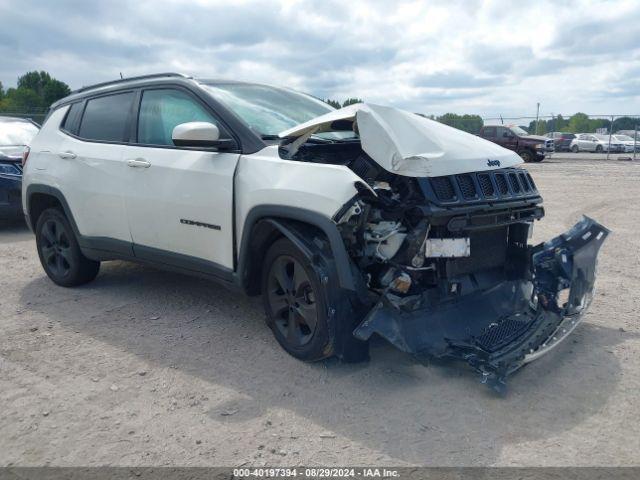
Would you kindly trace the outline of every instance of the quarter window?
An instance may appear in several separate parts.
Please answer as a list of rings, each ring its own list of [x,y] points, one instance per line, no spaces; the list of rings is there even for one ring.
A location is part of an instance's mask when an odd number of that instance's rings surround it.
[[[63,123],[62,128],[64,130],[71,133],[76,133],[78,122],[82,113],[83,102],[78,102],[71,105]]]
[[[120,142],[128,140],[128,120],[134,96],[134,92],[126,92],[128,93],[116,94],[88,100],[81,123],[79,131],[79,136],[84,139],[113,142]]]
[[[210,113],[199,103],[189,95],[179,90],[167,89],[158,89],[144,91],[141,102],[138,124],[138,143],[150,145],[173,146],[172,136],[173,128],[182,123],[198,121],[214,123],[221,131],[221,137],[224,137],[222,129]]]

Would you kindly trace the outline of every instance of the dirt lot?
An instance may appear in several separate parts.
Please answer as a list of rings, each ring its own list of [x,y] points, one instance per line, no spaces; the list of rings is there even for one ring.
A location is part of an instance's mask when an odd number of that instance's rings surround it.
[[[640,162],[553,159],[529,166],[544,196],[548,216],[536,225],[535,240],[543,240],[566,230],[585,212],[613,230],[601,256],[597,295],[585,321],[563,345],[511,378],[509,395],[502,399],[478,383],[478,376],[464,367],[445,363],[423,365],[380,341],[373,345],[370,363],[348,366],[334,361],[306,365],[283,353],[264,324],[261,303],[204,281],[122,262],[105,263],[95,283],[71,291],[52,285],[39,266],[32,235],[22,227],[1,227],[0,237],[0,465],[346,465],[638,465],[640,457],[640,295]]]

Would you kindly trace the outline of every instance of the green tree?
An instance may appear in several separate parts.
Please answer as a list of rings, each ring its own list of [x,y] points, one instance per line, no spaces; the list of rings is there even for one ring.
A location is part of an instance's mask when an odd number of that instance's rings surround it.
[[[530,134],[535,135],[543,135],[547,133],[547,122],[543,119],[539,119],[537,123],[536,120],[532,120],[527,128],[525,128]]]
[[[4,96],[4,91],[3,86],[1,81],[0,84],[0,102],[1,102]]]
[[[359,103],[363,103],[363,100],[358,98],[348,98],[343,102],[342,107],[345,107],[350,105]]]
[[[337,109],[341,109],[341,105],[338,101],[330,99],[325,99],[324,102]]]
[[[2,101],[2,110],[17,113],[34,113],[42,110],[46,107],[41,97],[33,90],[25,88],[10,88],[7,91]]]
[[[570,117],[567,128],[569,132],[578,133],[584,132],[585,133],[590,132],[591,125],[587,114],[579,112]]]
[[[70,94],[70,90],[67,84],[51,77],[46,71],[31,71],[19,77],[17,83],[17,88],[11,88],[0,94],[0,111],[10,111],[18,113],[31,113],[42,112],[48,108],[52,103]]]
[[[635,130],[636,126],[640,126],[640,119],[631,117],[625,117],[621,117],[614,119],[612,129],[613,133],[620,130]]]
[[[483,126],[483,121],[481,117],[477,115],[472,115],[468,114],[460,115],[452,113],[447,113],[435,119],[439,122],[451,126],[470,133],[477,134]]]

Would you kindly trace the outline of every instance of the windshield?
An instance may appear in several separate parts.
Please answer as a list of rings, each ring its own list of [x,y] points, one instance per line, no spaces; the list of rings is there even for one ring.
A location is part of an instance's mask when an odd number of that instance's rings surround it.
[[[23,121],[7,119],[9,120],[0,121],[0,146],[17,146],[28,145],[38,131],[38,129],[34,124]]]
[[[204,86],[211,94],[248,124],[251,129],[264,138],[275,137],[281,132],[297,125],[334,110],[331,106],[311,96],[287,89],[255,84],[233,83],[204,84]],[[331,132],[318,135],[336,139],[354,136],[351,132]]]
[[[616,140],[621,141],[628,141],[632,142],[634,141],[632,137],[625,135],[615,135],[613,136]]]
[[[512,126],[514,127],[510,127],[510,129],[515,135],[520,136],[528,136],[529,134],[528,132],[521,128],[517,126]]]

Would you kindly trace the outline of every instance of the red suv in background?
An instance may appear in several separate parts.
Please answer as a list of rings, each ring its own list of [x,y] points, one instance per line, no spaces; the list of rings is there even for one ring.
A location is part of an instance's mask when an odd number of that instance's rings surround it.
[[[542,136],[530,135],[523,129],[517,126],[510,126],[499,125],[495,126],[485,126],[480,129],[479,136],[511,150],[516,151],[525,162],[538,162],[542,161],[547,153],[554,151],[554,141],[548,138]]]

